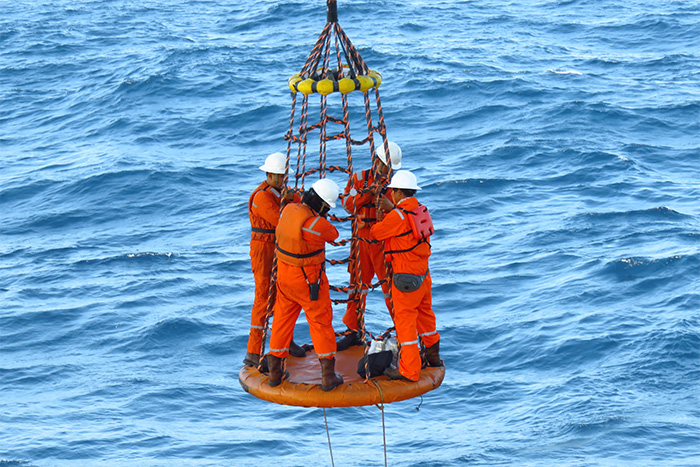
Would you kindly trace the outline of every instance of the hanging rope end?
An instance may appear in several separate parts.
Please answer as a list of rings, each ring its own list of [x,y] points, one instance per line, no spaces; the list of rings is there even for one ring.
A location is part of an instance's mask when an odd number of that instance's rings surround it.
[[[414,410],[419,411],[421,406],[422,406],[423,401],[423,397],[421,394],[420,398],[420,402],[419,405],[414,408],[416,409]]]

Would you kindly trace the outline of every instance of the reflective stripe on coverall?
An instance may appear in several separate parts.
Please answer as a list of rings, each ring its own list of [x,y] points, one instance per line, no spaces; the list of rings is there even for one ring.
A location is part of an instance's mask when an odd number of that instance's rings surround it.
[[[431,278],[429,271],[430,246],[425,242],[419,244],[412,234],[402,235],[412,230],[406,214],[397,208],[388,213],[381,222],[374,225],[371,230],[372,239],[385,240],[385,251],[411,250],[390,255],[394,273],[404,273],[420,275],[428,273],[418,290],[408,293],[400,291],[392,284],[391,290],[394,307],[394,323],[396,328],[398,341],[401,346],[399,368],[401,375],[415,382],[420,378],[421,360],[420,356],[419,337],[427,348],[440,341],[440,336],[436,329],[436,318],[432,309]],[[402,199],[398,204],[403,208],[410,211],[418,207],[419,203],[414,197]]]
[[[301,204],[290,204],[284,208],[276,231],[278,247],[277,295],[274,310],[274,323],[270,340],[270,354],[284,359],[288,354],[294,326],[301,310],[304,309],[314,347],[319,358],[334,358],[336,349],[335,333],[332,324],[332,304],[330,298],[328,281],[324,270],[325,252],[325,243],[333,241],[340,235],[336,228],[326,219],[315,214],[308,206]],[[308,283],[317,282],[320,276],[320,284],[318,300],[310,301]]]

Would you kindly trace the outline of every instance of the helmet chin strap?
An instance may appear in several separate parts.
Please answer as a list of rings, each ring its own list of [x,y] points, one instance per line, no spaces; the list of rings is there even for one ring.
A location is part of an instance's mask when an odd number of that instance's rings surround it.
[[[329,212],[330,208],[330,206],[326,203],[324,202],[322,205],[321,210],[317,212],[320,216],[325,217],[328,212]]]
[[[328,212],[330,210],[330,206],[322,200],[320,196],[317,194],[313,188],[311,188],[304,193],[303,197],[302,202],[311,208],[315,212],[321,216],[325,216]]]

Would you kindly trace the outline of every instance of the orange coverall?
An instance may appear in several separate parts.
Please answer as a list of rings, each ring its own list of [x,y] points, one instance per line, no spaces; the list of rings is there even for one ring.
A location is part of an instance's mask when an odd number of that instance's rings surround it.
[[[278,267],[277,276],[277,294],[274,309],[274,320],[270,341],[270,353],[280,358],[287,357],[295,323],[302,309],[304,310],[314,348],[319,358],[334,358],[336,350],[335,333],[332,324],[332,304],[329,293],[329,284],[324,270],[325,256],[325,243],[333,241],[340,235],[337,230],[326,218],[316,215],[307,205],[294,203],[284,207],[276,230]],[[320,286],[317,301],[310,300],[309,283],[317,283],[320,276]]]
[[[273,263],[275,244],[275,229],[278,223],[280,212],[281,193],[264,180],[253,192],[249,200],[248,209],[251,226],[250,258],[255,284],[255,296],[251,314],[251,325],[247,347],[247,352],[254,354],[260,354],[262,342],[262,336],[269,294],[271,269]],[[295,200],[299,199],[299,195],[295,195]]]
[[[441,340],[436,328],[436,318],[432,309],[431,278],[429,271],[430,246],[427,242],[419,243],[412,234],[408,216],[397,207],[371,228],[371,237],[377,240],[384,240],[386,253],[390,256],[394,274],[401,273],[420,275],[428,273],[418,290],[408,293],[398,290],[392,282],[391,292],[394,306],[394,322],[397,333],[397,338],[401,347],[400,353],[399,370],[403,376],[413,381],[420,379],[421,362],[419,344],[419,337],[427,348]],[[409,211],[415,209],[420,203],[413,197],[401,199],[397,206]],[[404,252],[388,253],[392,251],[410,250]]]
[[[349,180],[344,192],[342,203],[347,212],[355,214],[366,224],[358,230],[359,239],[370,239],[370,228],[376,223],[377,211],[375,206],[376,196],[370,192],[362,193],[374,183],[375,178],[371,170],[366,170],[359,173],[354,173]],[[382,243],[370,243],[360,240],[359,245],[360,279],[363,284],[370,284],[375,275],[380,281],[386,279],[386,272],[384,260],[384,247]],[[352,300],[348,302],[346,312],[343,318],[343,322],[350,330],[358,330],[357,314],[358,302]],[[350,298],[359,298],[364,308],[368,289],[364,285],[360,291],[351,291]],[[381,285],[388,311],[392,311],[388,297],[389,287],[386,282]],[[380,185],[386,185],[387,181],[384,176],[380,180]]]

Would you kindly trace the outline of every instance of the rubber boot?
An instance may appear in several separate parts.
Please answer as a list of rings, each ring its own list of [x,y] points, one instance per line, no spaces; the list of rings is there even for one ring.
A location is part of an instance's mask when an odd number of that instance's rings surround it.
[[[298,345],[292,340],[290,343],[289,348],[289,354],[295,357],[301,358],[305,357],[306,353],[306,351],[302,347]]]
[[[359,335],[359,332],[348,329],[349,334],[347,334],[340,338],[337,342],[337,351],[343,351],[347,349],[352,346],[360,345],[362,342]]]
[[[330,359],[322,358],[324,359],[319,359],[320,361],[322,373],[322,382],[321,389],[324,391],[329,391],[340,385],[344,382],[343,378],[334,372],[335,366],[335,358]]]
[[[439,346],[440,342],[438,340],[434,345],[425,348],[425,353],[428,364],[431,367],[439,367],[444,366],[444,362],[440,359],[439,352]]]
[[[258,354],[251,353],[247,352],[243,361],[244,365],[253,367],[257,367],[260,361],[260,355]]]
[[[269,370],[269,384],[271,387],[275,387],[281,384],[281,382],[289,377],[289,372],[286,370],[282,373],[282,363],[283,359],[270,354],[268,354],[267,359]]]

